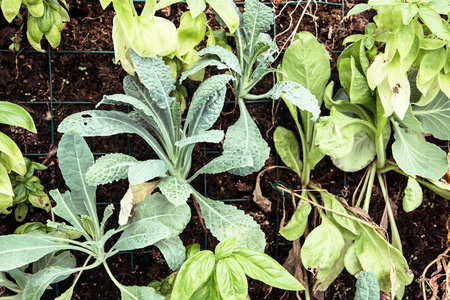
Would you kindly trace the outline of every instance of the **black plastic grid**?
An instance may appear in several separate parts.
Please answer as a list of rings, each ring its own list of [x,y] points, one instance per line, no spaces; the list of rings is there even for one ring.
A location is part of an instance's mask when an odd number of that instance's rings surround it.
[[[46,52],[46,58],[48,62],[49,92],[49,101],[21,101],[20,104],[35,105],[48,105],[52,117],[50,122],[51,132],[51,137],[50,144],[54,144],[56,131],[54,118],[54,108],[58,105],[64,105],[71,104],[75,105],[94,104],[88,101],[67,101],[59,102],[54,99],[54,92],[53,79],[54,79],[52,59],[57,55],[74,54],[107,55],[114,57],[114,51],[89,51],[59,50],[51,49],[49,45]],[[287,5],[298,6],[296,5],[317,4],[341,7],[342,15],[342,20],[344,20],[345,12],[345,5],[344,0],[340,0],[340,2],[314,1],[294,1],[280,2],[280,6]],[[278,241],[280,217],[277,213],[276,224],[275,240],[266,242],[272,243],[275,248],[274,253],[274,258],[277,259],[280,245]],[[24,155],[33,159],[46,157],[48,153],[25,153]],[[130,267],[132,272],[135,268],[134,261],[134,257],[135,253],[133,251],[121,252],[130,256]],[[253,201],[250,199],[218,199],[218,201],[231,202],[235,203],[245,201]],[[207,175],[203,175],[204,195],[208,197],[207,184]],[[254,101],[247,101],[248,104],[267,103],[272,103],[272,100],[262,100]],[[205,238],[201,248],[208,248],[207,237],[205,233]],[[275,37],[277,35],[276,28],[277,18],[273,25],[273,31]],[[35,50],[25,51],[32,55],[36,54],[43,55]],[[204,148],[204,154],[213,154],[218,152],[209,151]],[[109,202],[99,202],[98,205],[103,206],[110,204]],[[57,297],[59,294],[58,285],[56,283],[55,293]],[[6,49],[0,49],[0,54],[10,52]],[[276,163],[280,165],[281,161],[276,154]],[[272,6],[272,2],[264,1],[265,5]],[[129,146],[127,154],[132,155],[131,147]],[[106,153],[93,153],[97,157]],[[55,166],[52,166],[52,171],[54,177],[55,175]],[[134,2],[143,2],[146,0],[134,0]],[[235,2],[239,5],[243,5],[245,2]],[[344,174],[344,188],[346,184],[345,173]],[[86,2],[96,1],[98,0],[85,0]],[[344,29],[346,23],[341,22]],[[56,188],[55,183],[53,183],[53,188]],[[297,9],[302,9],[299,5]],[[273,148],[271,152],[276,152]],[[127,142],[130,144],[130,138]],[[42,135],[42,132],[37,133]],[[301,32],[301,25],[299,30]],[[279,209],[277,203],[277,210]],[[278,179],[278,170],[277,177]]]

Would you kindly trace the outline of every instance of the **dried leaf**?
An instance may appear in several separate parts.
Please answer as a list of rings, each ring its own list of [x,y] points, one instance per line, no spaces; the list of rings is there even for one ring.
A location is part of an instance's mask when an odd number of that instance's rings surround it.
[[[131,210],[135,204],[144,200],[146,195],[152,193],[155,188],[156,182],[146,182],[136,185],[130,185],[126,193],[123,197],[120,202],[121,209],[119,215],[119,222],[118,220],[119,225],[125,225],[128,221],[128,220],[131,215]]]

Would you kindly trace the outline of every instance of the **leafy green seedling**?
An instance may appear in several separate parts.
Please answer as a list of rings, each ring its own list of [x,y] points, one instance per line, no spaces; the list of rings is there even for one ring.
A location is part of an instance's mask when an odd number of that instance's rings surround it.
[[[136,211],[125,226],[114,229],[105,230],[106,222],[113,213],[113,204],[107,206],[100,222],[97,212],[95,196],[97,186],[89,186],[86,181],[86,174],[88,170],[94,163],[93,155],[83,138],[75,132],[69,132],[63,135],[58,147],[58,154],[59,166],[66,183],[70,190],[61,195],[57,189],[49,192],[56,204],[52,211],[68,223],[62,223],[49,220],[44,228],[39,224],[25,224],[19,230],[22,234],[0,236],[0,272],[7,271],[22,267],[39,260],[49,254],[70,250],[82,252],[87,255],[86,261],[82,266],[76,267],[72,265],[52,265],[44,267],[34,274],[30,276],[22,288],[22,299],[38,300],[49,285],[76,272],[77,276],[70,288],[57,299],[71,299],[74,288],[83,271],[103,265],[111,279],[120,290],[123,299],[163,299],[152,287],[124,286],[115,279],[108,266],[106,260],[121,251],[127,251],[141,248],[158,243],[166,244],[171,242],[181,231],[186,225],[190,218],[190,210],[187,204],[176,207],[166,200],[164,196],[158,193],[148,196],[134,207]],[[105,245],[112,236],[121,233],[111,247],[106,250]],[[47,233],[46,227],[57,229],[56,234]],[[82,236],[83,240],[73,240],[74,235]],[[151,206],[151,210],[138,208]]]

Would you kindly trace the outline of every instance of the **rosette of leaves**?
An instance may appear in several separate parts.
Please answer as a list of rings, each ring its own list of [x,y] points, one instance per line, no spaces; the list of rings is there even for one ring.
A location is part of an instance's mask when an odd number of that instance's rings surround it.
[[[396,1],[371,0],[366,4],[358,4],[350,11],[349,15],[357,14],[368,9],[375,9],[377,14],[374,18],[375,23],[367,26],[365,35],[353,35],[345,39],[344,43],[353,43],[342,61],[346,58],[350,59],[349,53],[353,53],[357,62],[358,69],[366,78],[367,85],[371,90],[375,90],[381,102],[386,117],[395,113],[400,119],[404,118],[412,102],[419,106],[425,106],[435,99],[440,90],[450,98],[450,51],[449,47],[450,37],[450,26],[448,18],[442,18],[450,13],[450,4],[449,0],[437,1],[412,1],[408,2]],[[409,100],[413,92],[408,77],[413,71],[417,72],[415,83],[420,95],[419,99]],[[361,92],[360,98],[362,99],[369,89],[365,88]],[[349,59],[345,63],[350,64]],[[356,58],[358,52],[360,56]]]
[[[10,175],[12,171],[22,176],[27,175],[27,166],[21,151],[15,142],[4,133],[0,132],[0,213],[6,214],[12,212],[8,208],[12,207],[14,202],[13,198],[15,194],[14,192],[14,188],[11,183]],[[22,127],[36,134],[36,128],[33,120],[29,113],[23,108],[16,104],[5,102],[0,102],[0,107],[1,123],[8,125]]]
[[[21,299],[38,300],[51,283],[56,282],[73,274],[77,274],[73,283],[58,299],[71,299],[75,287],[84,270],[88,270],[103,265],[111,279],[121,292],[122,299],[139,299],[160,300],[164,299],[152,287],[138,286],[124,286],[117,281],[108,266],[107,260],[119,252],[142,248],[159,243],[166,245],[174,241],[190,219],[190,210],[187,204],[176,206],[167,201],[163,195],[156,193],[147,197],[135,206],[136,211],[125,226],[114,229],[105,230],[106,224],[115,207],[111,204],[105,208],[101,221],[97,213],[96,200],[96,186],[89,186],[86,181],[86,174],[94,162],[94,157],[84,139],[77,132],[69,132],[63,135],[59,144],[57,154],[60,168],[66,184],[70,190],[62,194],[57,190],[50,191],[50,195],[57,204],[52,211],[66,222],[57,222],[48,220],[44,228],[39,224],[26,224],[18,230],[23,234],[17,234],[0,236],[0,273],[17,269],[21,270],[30,263],[37,263],[51,253],[61,255],[67,251],[78,251],[86,255],[86,260],[82,266],[53,264],[49,264],[42,267],[20,284],[22,295]],[[104,245],[116,234],[121,234],[107,250]],[[78,235],[83,239],[71,239]],[[151,209],[142,209],[138,207],[151,207]],[[48,232],[50,227],[57,230]]]
[[[41,52],[45,52],[41,47],[40,43],[43,37],[43,35],[54,49],[60,44],[61,34],[63,27],[62,22],[68,22],[70,19],[66,9],[56,0],[5,0],[1,2],[1,9],[6,20],[10,23],[19,13],[22,4],[26,7],[28,12],[27,29],[27,39],[34,49]],[[63,2],[65,7],[65,1],[61,1]]]
[[[247,276],[253,279],[262,281],[267,284],[280,289],[296,291],[305,289],[295,278],[273,259],[269,256],[261,252],[254,250],[236,247],[236,239],[233,237],[224,240],[217,245],[214,252],[207,250],[201,251],[198,244],[191,245],[186,249],[187,255],[187,259],[183,264],[173,280],[170,293],[170,298],[183,300],[196,299],[200,300],[217,299],[229,300],[248,299],[248,293]]]
[[[199,142],[220,143],[224,136],[223,131],[210,129],[221,114],[228,82],[233,78],[229,75],[217,75],[204,80],[194,94],[183,125],[180,105],[170,94],[175,87],[169,68],[160,57],[144,58],[131,51],[131,57],[139,77],[127,76],[124,80],[124,89],[126,94],[120,94],[105,96],[100,104],[129,105],[134,109],[128,114],[116,111],[94,110],[81,112],[70,116],[63,120],[57,129],[61,132],[75,130],[85,137],[100,136],[108,136],[121,133],[136,134],[144,139],[159,158],[145,161],[138,161],[133,157],[119,153],[109,154],[99,158],[87,173],[87,183],[91,185],[104,184],[126,178],[132,186],[154,180],[162,195],[161,196],[168,204],[183,208],[191,195],[196,199],[206,226],[217,239],[221,240],[236,235],[238,246],[264,251],[266,244],[264,234],[252,217],[233,206],[206,198],[192,188],[190,182],[201,174],[215,174],[238,168],[253,168],[253,162],[249,157],[239,155],[233,150],[240,147],[240,133],[245,130],[246,123],[241,123],[241,128],[235,125],[234,144],[227,142],[223,154],[200,168],[195,174],[190,175],[194,145]],[[179,238],[175,237],[166,242],[156,244],[163,253],[182,253],[173,259],[175,263],[168,265],[175,269],[184,261],[184,247]],[[134,210],[137,214],[141,209],[152,211],[151,205]]]
[[[26,165],[27,172],[23,175],[21,175],[13,171],[11,172],[10,177],[14,193],[13,201],[15,220],[21,223],[25,218],[28,212],[30,206],[43,209],[48,213],[51,209],[51,204],[48,195],[44,192],[44,188],[41,183],[39,178],[34,175],[35,170],[46,170],[47,167],[39,163],[30,161],[28,158],[24,158]]]
[[[311,117],[314,121],[319,117],[320,111],[317,99],[302,84],[292,81],[279,82],[268,92],[262,95],[256,95],[249,93],[264,76],[278,71],[270,66],[278,52],[277,46],[267,33],[274,21],[274,14],[268,6],[256,0],[246,0],[244,5],[245,10],[242,15],[234,4],[233,5],[240,18],[239,26],[233,34],[236,44],[237,56],[223,48],[213,45],[201,50],[197,55],[202,57],[180,77],[182,82],[187,76],[207,66],[215,66],[221,70],[226,70],[231,74],[234,94],[237,100],[240,111],[240,116],[237,122],[228,128],[224,143],[225,151],[241,157],[246,157],[254,162],[249,167],[231,169],[230,173],[235,175],[246,176],[261,169],[264,165],[269,156],[269,147],[262,137],[260,131],[251,117],[245,105],[245,100],[254,100],[270,98],[276,100],[282,96],[290,100],[294,106],[311,113]],[[240,147],[229,147],[238,143]]]

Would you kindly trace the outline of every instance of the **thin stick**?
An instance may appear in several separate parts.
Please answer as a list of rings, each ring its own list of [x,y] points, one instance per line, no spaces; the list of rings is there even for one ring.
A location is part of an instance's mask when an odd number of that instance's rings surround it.
[[[192,197],[193,202],[194,206],[194,207],[199,218],[200,223],[205,233],[208,233],[208,231],[205,226],[201,213],[198,203],[195,198],[196,197]]]

